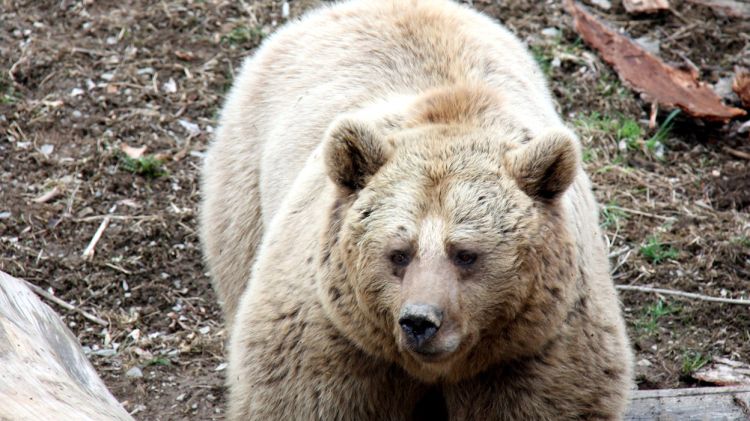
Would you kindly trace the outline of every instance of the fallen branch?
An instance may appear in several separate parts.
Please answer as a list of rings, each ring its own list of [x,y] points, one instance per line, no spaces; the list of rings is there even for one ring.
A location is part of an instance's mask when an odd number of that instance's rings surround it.
[[[666,107],[678,107],[693,117],[713,121],[726,122],[733,118],[746,115],[744,110],[724,105],[721,100],[706,83],[699,81],[694,73],[669,66],[660,59],[646,51],[630,39],[605,25],[574,0],[565,0],[565,7],[573,17],[575,30],[580,34],[584,41],[597,51],[604,61],[611,65],[623,81],[637,91]]]
[[[82,253],[82,257],[87,260],[92,258],[94,254],[94,250],[96,245],[100,239],[104,231],[108,225],[110,221],[110,217],[105,217],[86,248]]]
[[[729,304],[746,305],[750,306],[750,300],[725,298],[715,297],[699,294],[675,290],[648,287],[644,286],[626,285],[615,285],[617,290],[636,291],[676,296],[700,300],[709,302],[713,302]]]
[[[39,287],[27,281],[24,281],[28,287],[38,295],[70,311],[76,312],[86,319],[105,327],[108,327],[108,322],[62,300]]]
[[[724,151],[733,156],[737,158],[748,160],[750,160],[750,153],[749,153],[731,148],[727,147],[723,147]]]

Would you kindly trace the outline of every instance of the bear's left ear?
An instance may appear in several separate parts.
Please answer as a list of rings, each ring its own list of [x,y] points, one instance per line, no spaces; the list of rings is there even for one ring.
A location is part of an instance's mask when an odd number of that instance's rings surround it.
[[[363,188],[370,177],[376,173],[387,160],[391,151],[389,146],[377,131],[373,125],[368,122],[350,117],[342,117],[332,123],[326,135],[324,154],[328,175],[334,183],[351,192],[357,191]]]
[[[559,128],[548,131],[521,146],[506,153],[504,157],[505,166],[509,173],[516,181],[519,187],[528,195],[533,198],[543,200],[552,200],[564,193],[572,183],[578,171],[579,163],[579,151],[575,135],[566,129]]]

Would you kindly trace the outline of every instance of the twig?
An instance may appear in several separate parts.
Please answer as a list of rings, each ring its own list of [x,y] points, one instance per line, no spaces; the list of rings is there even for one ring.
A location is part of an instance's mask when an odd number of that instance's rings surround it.
[[[86,248],[82,253],[82,257],[87,260],[93,257],[94,249],[96,245],[100,239],[104,231],[108,225],[110,221],[110,217],[105,217]]]
[[[750,306],[750,300],[722,298],[709,296],[705,295],[674,290],[631,285],[616,285],[616,289],[654,293],[668,295],[672,295],[687,298],[696,299],[704,301],[731,304],[746,305]]]
[[[74,222],[88,222],[102,219],[117,220],[156,220],[161,217],[158,215],[95,215],[86,217],[74,219]]]
[[[106,327],[108,326],[108,322],[91,314],[60,299],[49,293],[43,289],[27,281],[24,281],[28,287],[34,291],[38,295],[68,310],[78,313],[86,319],[90,321]]]
[[[121,267],[110,263],[105,263],[105,266],[109,267],[123,273],[127,275],[132,275],[132,272]]]
[[[627,208],[625,208],[617,206],[612,206],[611,208],[623,211],[624,212],[651,218],[665,220],[671,220],[675,218],[673,217],[667,217],[650,213],[645,212]]]
[[[750,153],[730,148],[725,146],[724,151],[733,156],[737,158],[745,159],[746,160],[750,160]]]

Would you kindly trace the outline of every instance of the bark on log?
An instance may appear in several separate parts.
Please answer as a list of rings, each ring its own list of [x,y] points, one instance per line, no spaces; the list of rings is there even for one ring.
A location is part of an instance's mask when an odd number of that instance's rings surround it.
[[[0,271],[0,420],[44,420],[59,419],[82,420],[134,420],[107,389],[83,353],[76,338],[62,322],[57,314],[37,298],[23,282]]]
[[[667,421],[742,420],[750,420],[750,387],[707,387],[705,388],[648,390],[636,391],[632,397],[629,409],[624,418],[625,421],[640,421],[663,420]]]

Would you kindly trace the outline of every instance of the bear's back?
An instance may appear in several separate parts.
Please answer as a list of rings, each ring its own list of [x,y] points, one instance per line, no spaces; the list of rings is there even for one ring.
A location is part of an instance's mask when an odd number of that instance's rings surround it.
[[[537,128],[559,124],[542,75],[522,44],[509,32],[486,17],[464,7],[442,0],[388,1],[355,0],[346,4],[319,10],[280,30],[266,41],[259,51],[245,63],[230,101],[231,109],[243,111],[225,118],[244,124],[252,123],[257,130],[261,150],[260,165],[262,205],[266,227],[310,153],[322,140],[325,130],[336,116],[365,106],[372,101],[399,95],[413,95],[432,88],[455,84],[468,80],[480,80],[504,93],[503,100],[509,114],[532,132]]]

